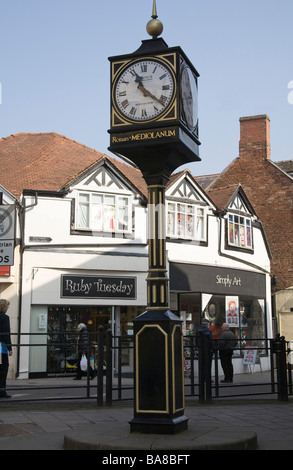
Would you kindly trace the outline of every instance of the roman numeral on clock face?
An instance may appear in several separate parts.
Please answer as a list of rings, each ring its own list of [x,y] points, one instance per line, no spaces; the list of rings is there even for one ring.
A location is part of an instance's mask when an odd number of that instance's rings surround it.
[[[126,98],[126,100],[124,100],[121,104],[124,109],[128,108],[126,107],[129,106],[129,102]]]

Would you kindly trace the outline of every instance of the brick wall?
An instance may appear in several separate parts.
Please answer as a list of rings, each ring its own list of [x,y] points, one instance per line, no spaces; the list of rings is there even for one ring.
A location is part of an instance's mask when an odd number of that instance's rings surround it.
[[[253,206],[264,228],[272,254],[271,273],[277,277],[276,291],[293,286],[293,181],[271,162],[270,137],[270,121],[267,115],[248,117],[240,118],[240,130],[239,157],[232,162],[210,186],[214,189],[240,183]]]

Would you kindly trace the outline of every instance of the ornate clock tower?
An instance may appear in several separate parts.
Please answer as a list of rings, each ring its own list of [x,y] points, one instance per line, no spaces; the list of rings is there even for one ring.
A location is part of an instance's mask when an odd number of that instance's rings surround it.
[[[187,429],[188,420],[184,414],[184,388],[183,341],[180,318],[169,310],[169,295],[166,262],[165,215],[165,187],[173,171],[181,165],[199,160],[199,137],[197,95],[199,74],[180,47],[169,48],[163,39],[159,37],[164,28],[157,15],[156,1],[153,0],[152,18],[147,25],[147,31],[152,39],[142,41],[140,48],[133,53],[109,58],[111,65],[111,122],[109,151],[139,167],[148,186],[149,266],[147,285],[148,306],[146,311],[134,320],[135,346],[135,404],[134,417],[130,424],[130,432],[161,433],[175,433]]]

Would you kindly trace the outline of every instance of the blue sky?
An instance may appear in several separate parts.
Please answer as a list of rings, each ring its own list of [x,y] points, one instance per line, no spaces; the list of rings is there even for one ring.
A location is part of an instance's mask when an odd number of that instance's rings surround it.
[[[92,148],[108,154],[110,118],[110,65],[107,57],[134,52],[144,39],[150,39],[145,29],[152,12],[152,0],[0,0],[0,81],[2,92],[0,108],[0,137],[23,132],[57,132]],[[240,117],[259,114],[269,114],[271,122],[272,161],[293,159],[293,100],[288,97],[293,88],[293,45],[292,34],[293,0],[157,0],[158,15],[164,26],[162,37],[170,47],[181,46],[199,72],[200,154],[202,161],[188,166],[195,176],[220,172],[238,155]]]

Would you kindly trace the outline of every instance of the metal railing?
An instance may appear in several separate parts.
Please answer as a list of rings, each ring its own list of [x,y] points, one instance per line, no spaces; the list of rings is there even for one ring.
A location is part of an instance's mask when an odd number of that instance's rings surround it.
[[[271,395],[277,394],[276,387],[279,383],[275,376],[276,371],[274,357],[278,350],[276,340],[264,339],[249,339],[250,346],[247,346],[247,340],[240,342],[234,349],[233,356],[234,370],[238,365],[238,370],[235,374],[236,380],[228,383],[224,380],[220,380],[222,370],[220,356],[219,340],[214,340],[211,348],[210,335],[202,334],[198,338],[197,342],[194,336],[185,338],[185,359],[189,356],[189,375],[190,383],[184,385],[190,390],[185,392],[185,396],[197,396],[201,403],[210,402],[214,399],[219,398],[245,397]],[[255,364],[260,366],[261,375],[253,376]],[[266,362],[267,366],[265,373],[263,374],[261,363],[262,359]],[[244,370],[245,367],[250,368],[250,373]]]
[[[13,395],[11,400],[24,401],[75,400],[91,399],[96,401],[97,406],[110,405],[114,402],[134,399],[133,359],[125,373],[124,355],[132,357],[134,353],[133,336],[113,336],[110,330],[106,331],[101,325],[96,332],[89,332],[88,361],[88,369],[82,382],[72,384],[67,380],[62,382],[62,378],[73,378],[73,370],[51,371],[50,376],[58,379],[53,385],[49,378],[40,381],[36,380],[7,380],[7,391]],[[212,352],[209,347],[208,338],[203,335],[200,344],[196,345],[194,336],[184,337],[184,369],[185,397],[198,399],[200,403],[207,403],[219,398],[246,397],[269,395],[275,396],[279,401],[288,401],[289,396],[293,394],[292,373],[291,364],[288,358],[291,352],[290,343],[286,342],[285,338],[278,335],[273,339],[253,340],[253,349],[261,360],[266,358],[270,365],[269,370],[264,374],[240,374],[240,383],[221,384],[220,378],[222,370],[220,365],[219,354],[216,341]],[[55,340],[47,333],[28,333],[12,334],[12,338],[18,338],[12,345],[15,353],[20,357],[26,347],[33,351],[37,348],[49,348],[59,350],[68,348],[77,343],[78,333],[70,332],[71,342],[67,342],[65,333],[54,333]],[[93,339],[95,339],[95,347],[94,368],[96,377],[92,380],[90,376],[91,354]],[[240,361],[244,358],[247,347],[241,346],[234,349]],[[37,336],[45,337],[49,340],[43,343],[35,341]]]

